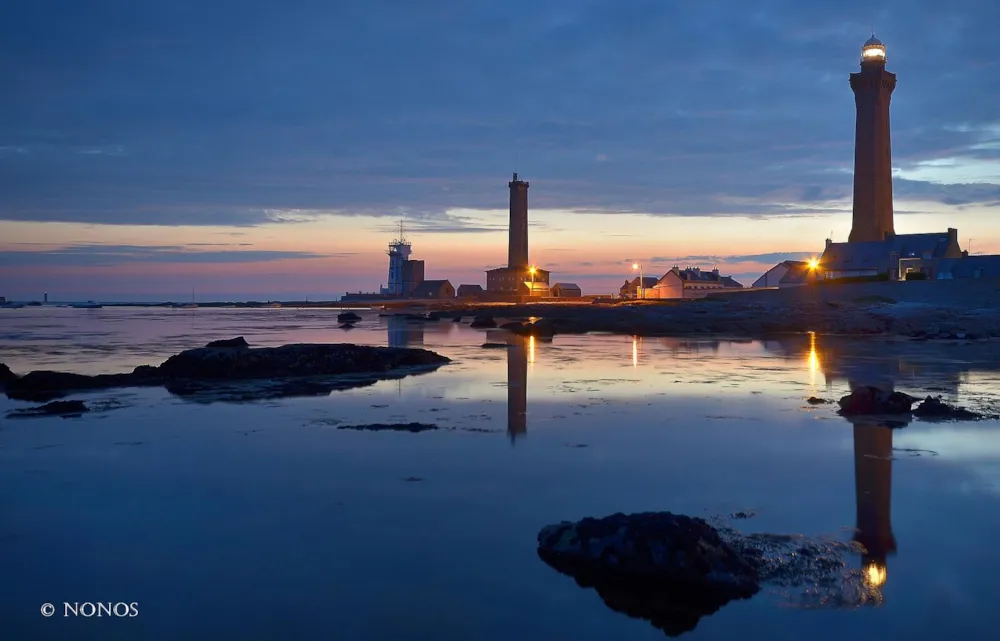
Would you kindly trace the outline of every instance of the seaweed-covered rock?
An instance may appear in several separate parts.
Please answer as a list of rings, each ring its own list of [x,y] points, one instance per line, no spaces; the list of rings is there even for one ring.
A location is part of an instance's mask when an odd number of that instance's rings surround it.
[[[609,607],[635,617],[647,619],[670,636],[675,636],[694,628],[701,617],[713,613],[730,600],[750,597],[760,589],[755,568],[719,537],[718,531],[703,520],[665,512],[656,513],[616,514],[599,519],[587,518],[577,522],[564,522],[543,528],[538,535],[538,555],[556,570],[573,577],[582,587],[593,587]]]
[[[226,350],[210,348],[199,348],[187,350],[169,358],[158,367],[158,374],[168,378],[212,379],[216,378],[239,379],[272,378],[298,376],[319,376],[371,372],[387,372],[401,367],[444,364],[450,360],[429,350],[402,348],[363,346],[348,344],[292,344],[278,347],[241,350]]]
[[[974,420],[982,417],[979,414],[958,406],[951,406],[943,402],[940,396],[936,397],[927,396],[914,410],[913,414],[921,418],[925,418],[949,420]]]
[[[239,336],[231,339],[225,339],[212,341],[207,344],[206,347],[211,348],[249,348],[249,345],[243,336]]]
[[[843,397],[837,402],[840,407],[839,413],[844,416],[910,414],[912,405],[920,399],[901,392],[888,391],[872,386],[865,386],[854,389],[851,394]]]
[[[94,376],[60,372],[36,371],[12,380],[4,390],[9,398],[42,401],[51,400],[75,391],[131,386],[165,385],[172,393],[205,392],[213,386],[222,388],[234,383],[253,381],[269,383],[245,386],[248,394],[260,393],[269,398],[282,395],[282,390],[308,391],[317,394],[351,386],[366,385],[382,378],[397,378],[416,371],[427,371],[451,361],[444,356],[422,349],[361,346],[350,344],[294,344],[271,348],[204,347],[188,350],[169,358],[158,367],[139,366],[132,373]],[[325,380],[349,374],[351,380]],[[225,393],[239,397],[240,391],[227,389]]]
[[[475,328],[496,328],[497,324],[493,317],[489,316],[478,316],[470,323],[470,327]]]
[[[337,315],[337,321],[341,323],[356,322],[363,320],[359,315],[354,312],[344,312]]]
[[[28,418],[50,416],[59,416],[66,418],[77,417],[90,410],[83,401],[77,400],[70,400],[68,401],[53,401],[40,406],[19,410],[13,410],[7,414],[7,418]]]
[[[440,429],[437,425],[414,422],[409,423],[379,424],[342,425],[338,425],[336,429],[345,430],[368,431],[391,431],[415,433]]]

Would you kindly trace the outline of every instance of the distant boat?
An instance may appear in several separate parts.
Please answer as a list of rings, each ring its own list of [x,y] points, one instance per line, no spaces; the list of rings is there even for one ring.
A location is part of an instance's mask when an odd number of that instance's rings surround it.
[[[91,309],[102,308],[103,306],[99,303],[92,301],[88,301],[84,303],[74,303],[70,305],[72,308],[83,309]]]

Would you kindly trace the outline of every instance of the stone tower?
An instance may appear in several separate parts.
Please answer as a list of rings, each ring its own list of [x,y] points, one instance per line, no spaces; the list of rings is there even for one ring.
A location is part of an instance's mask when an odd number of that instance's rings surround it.
[[[885,45],[873,35],[863,46],[861,56],[861,72],[850,74],[850,84],[855,95],[856,109],[856,124],[853,211],[853,223],[849,238],[849,242],[882,241],[887,233],[894,233],[889,109],[891,96],[896,84],[896,75],[885,70],[886,56]]]
[[[518,174],[514,172],[512,181],[508,184],[510,192],[509,202],[510,208],[508,262],[508,268],[528,269],[529,265],[528,248],[528,205],[527,194],[529,183],[518,179]]]

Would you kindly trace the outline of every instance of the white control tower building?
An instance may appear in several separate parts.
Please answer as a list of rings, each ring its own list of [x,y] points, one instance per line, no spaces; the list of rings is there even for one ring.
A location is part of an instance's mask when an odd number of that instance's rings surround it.
[[[399,227],[399,236],[391,242],[388,249],[389,263],[388,286],[382,289],[381,293],[399,296],[403,296],[405,292],[404,285],[404,265],[409,259],[413,247],[405,238],[403,231],[403,223],[401,219]]]

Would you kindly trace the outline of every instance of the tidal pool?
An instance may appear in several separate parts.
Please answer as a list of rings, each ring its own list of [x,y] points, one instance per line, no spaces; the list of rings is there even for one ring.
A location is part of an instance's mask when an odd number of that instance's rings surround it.
[[[428,348],[454,359],[436,372],[313,397],[237,404],[184,401],[159,389],[128,389],[72,396],[95,404],[96,411],[74,418],[0,419],[0,639],[489,639],[664,639],[664,633],[648,621],[613,611],[597,593],[548,568],[536,555],[536,534],[546,524],[620,512],[667,510],[709,518],[741,511],[755,516],[732,524],[744,532],[793,533],[861,544],[847,564],[862,571],[881,598],[858,607],[819,607],[770,591],[727,604],[681,636],[685,639],[994,639],[1000,616],[994,603],[1000,563],[1000,421],[937,423],[915,420],[896,426],[838,417],[835,405],[808,405],[809,396],[836,400],[854,385],[875,384],[995,413],[1000,395],[1000,349],[992,343],[940,344],[796,336],[776,341],[731,342],[601,335],[559,336],[548,343],[446,321],[417,324],[366,312],[355,330],[337,330],[336,310],[0,309],[0,359],[18,373],[44,368],[91,373],[124,371],[214,339],[243,335],[253,345],[335,341]],[[137,603],[137,616],[65,616],[64,603]],[[415,422],[439,427],[420,433],[337,429],[343,426]],[[1,399],[0,415],[32,404]],[[486,341],[508,343],[507,349],[482,349]],[[42,617],[43,603],[55,604],[55,615]]]

